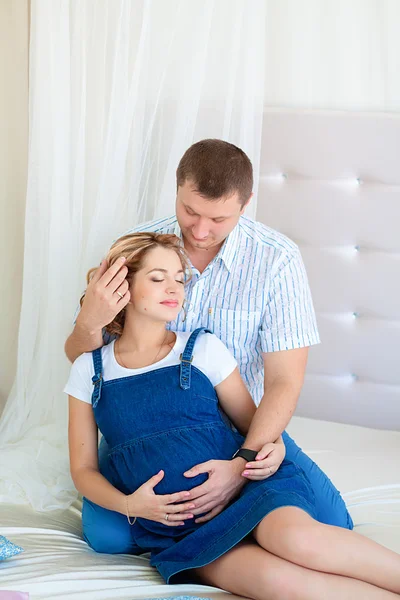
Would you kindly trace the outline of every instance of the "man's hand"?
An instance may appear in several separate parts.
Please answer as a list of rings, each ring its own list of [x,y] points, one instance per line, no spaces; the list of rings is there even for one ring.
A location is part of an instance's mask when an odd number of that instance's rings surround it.
[[[90,333],[95,333],[110,323],[115,317],[128,303],[130,299],[129,285],[126,279],[128,269],[124,265],[125,261],[125,257],[120,257],[111,267],[107,269],[107,262],[104,260],[94,274],[88,285],[83,302],[82,307],[77,319],[77,325]]]
[[[184,477],[193,477],[203,473],[208,473],[208,480],[201,485],[190,490],[190,496],[188,496],[187,501],[193,501],[195,508],[190,511],[192,514],[197,515],[208,512],[207,514],[195,520],[196,523],[201,523],[210,520],[223,510],[232,498],[236,497],[246,483],[246,479],[240,475],[243,470],[243,459],[235,459],[233,460],[211,460],[197,465],[184,473]]]
[[[282,440],[276,443],[268,443],[263,446],[256,457],[255,461],[250,462],[245,464],[245,470],[241,473],[246,479],[256,481],[266,479],[272,475],[278,470],[286,455],[286,448]]]

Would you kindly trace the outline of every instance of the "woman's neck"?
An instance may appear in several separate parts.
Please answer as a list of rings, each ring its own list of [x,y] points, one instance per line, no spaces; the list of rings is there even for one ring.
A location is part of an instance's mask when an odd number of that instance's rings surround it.
[[[166,322],[156,321],[146,318],[141,315],[127,313],[125,321],[124,330],[118,342],[119,352],[133,352],[144,353],[156,347],[160,347],[166,339]]]

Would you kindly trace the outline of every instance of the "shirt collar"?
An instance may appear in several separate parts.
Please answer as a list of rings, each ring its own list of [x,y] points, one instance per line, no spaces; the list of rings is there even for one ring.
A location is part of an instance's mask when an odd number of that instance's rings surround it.
[[[214,260],[221,259],[230,273],[232,266],[237,251],[239,235],[239,222],[225,240],[220,250],[216,256]],[[182,240],[182,231],[177,220],[174,229],[174,234]]]
[[[182,234],[181,229],[179,225],[178,220],[176,220],[176,223],[174,229],[174,234],[181,239],[182,239]]]
[[[229,272],[231,271],[234,259],[238,249],[239,231],[239,222],[225,240],[223,245],[218,253],[216,258],[220,258],[224,263]]]

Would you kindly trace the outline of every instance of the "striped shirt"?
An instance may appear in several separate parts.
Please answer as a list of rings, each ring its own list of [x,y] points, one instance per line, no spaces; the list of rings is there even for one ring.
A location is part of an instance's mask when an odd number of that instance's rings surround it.
[[[242,216],[235,228],[226,239],[219,252],[201,274],[192,264],[192,276],[186,288],[185,314],[183,310],[176,320],[169,325],[173,331],[191,331],[201,326],[208,328],[216,334],[235,356],[242,376],[256,404],[262,400],[264,380],[263,353],[300,348],[320,343],[313,305],[305,268],[298,247],[284,235],[262,224]],[[179,225],[175,216],[145,223],[130,230],[124,234],[146,231],[161,233],[174,233],[181,238]]]

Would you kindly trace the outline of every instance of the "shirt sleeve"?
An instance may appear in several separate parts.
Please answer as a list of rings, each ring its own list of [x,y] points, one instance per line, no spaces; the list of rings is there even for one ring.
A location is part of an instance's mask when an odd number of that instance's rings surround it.
[[[94,374],[94,370],[91,353],[84,353],[78,357],[72,365],[68,381],[64,389],[65,393],[74,397],[84,402],[91,404],[91,398],[93,390],[92,378]]]
[[[204,346],[202,349],[202,354],[204,351],[204,368],[200,368],[210,380],[213,386],[215,387],[223,381],[234,371],[237,366],[237,362],[236,360],[229,350],[218,337],[213,334],[202,334],[204,342]],[[200,337],[197,343],[201,341]]]
[[[298,250],[285,258],[271,282],[267,295],[267,300],[263,315],[259,332],[262,352],[271,352],[311,346],[320,342],[317,326],[316,318],[305,268],[300,252]]]

